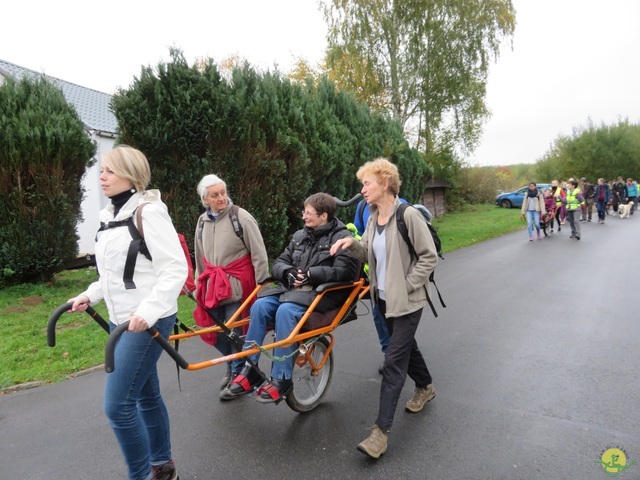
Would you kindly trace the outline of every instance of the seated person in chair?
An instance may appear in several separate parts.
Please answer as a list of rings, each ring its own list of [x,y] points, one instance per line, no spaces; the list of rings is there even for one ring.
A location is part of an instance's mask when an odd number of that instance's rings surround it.
[[[334,257],[329,254],[330,247],[339,239],[352,235],[342,222],[334,217],[336,206],[333,197],[325,193],[316,193],[305,200],[302,216],[306,226],[294,234],[290,243],[272,266],[273,285],[263,287],[250,311],[250,322],[243,349],[251,349],[254,342],[261,346],[268,326],[275,324],[276,339],[280,340],[288,337],[317,295],[315,287],[330,282],[352,281],[356,276],[356,260],[344,250]],[[275,357],[289,357],[283,361],[273,361],[270,383],[261,388],[257,399],[263,403],[278,402],[292,389],[293,354],[297,348],[295,343],[287,347],[274,348]],[[251,391],[262,382],[260,374],[247,362],[229,386],[220,395],[221,400],[231,400]],[[339,307],[346,297],[339,291],[326,293],[316,310],[322,313]],[[250,357],[256,364],[259,358],[257,354]]]

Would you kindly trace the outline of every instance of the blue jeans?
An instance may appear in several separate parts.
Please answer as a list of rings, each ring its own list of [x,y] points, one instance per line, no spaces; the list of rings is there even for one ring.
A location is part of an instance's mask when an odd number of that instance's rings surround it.
[[[378,336],[381,347],[382,353],[386,355],[387,349],[390,341],[390,337],[389,332],[386,325],[384,317],[381,313],[378,305],[373,306],[372,312],[374,323]]]
[[[125,332],[121,337],[115,349],[115,370],[107,376],[104,399],[104,410],[122,451],[128,468],[129,480],[146,480],[151,478],[151,465],[161,465],[171,460],[170,428],[168,413],[161,395],[156,363],[163,351],[161,346],[146,332]],[[155,325],[156,329],[166,338],[171,334],[176,318],[175,314],[159,320]],[[116,325],[111,324],[112,331]]]
[[[237,302],[224,305],[211,309],[211,312],[216,319],[226,322],[237,311],[241,304],[242,303]],[[233,351],[231,342],[225,333],[221,332],[217,334],[217,338],[215,347],[223,356],[230,355]],[[240,327],[233,330],[239,335],[242,333],[242,328]],[[232,365],[232,362],[228,362],[228,365]]]
[[[528,228],[528,233],[530,237],[533,236],[533,226],[535,225],[536,230],[539,234],[540,230],[540,212],[533,210],[526,210],[526,216]]]
[[[596,203],[596,207],[598,214],[599,220],[604,221],[606,217],[606,201],[602,200],[598,200]]]
[[[268,326],[275,324],[276,340],[284,339],[288,337],[308,308],[294,303],[280,303],[278,294],[259,298],[251,307],[249,328],[245,340],[243,350],[250,349],[254,341],[259,345],[262,345]],[[271,374],[273,379],[290,379],[293,367],[293,356],[284,361],[274,361]],[[291,355],[297,349],[297,344],[286,347],[274,348],[274,357]],[[259,353],[248,357],[257,363],[259,359]],[[232,369],[236,369],[236,361]],[[242,360],[238,363],[242,364]]]

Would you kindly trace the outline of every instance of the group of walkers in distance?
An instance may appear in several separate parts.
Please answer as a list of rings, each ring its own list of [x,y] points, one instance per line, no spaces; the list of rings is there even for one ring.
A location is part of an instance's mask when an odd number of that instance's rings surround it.
[[[522,205],[521,218],[526,218],[529,241],[534,241],[534,228],[538,239],[554,233],[554,228],[561,232],[562,227],[568,220],[571,230],[570,238],[580,240],[581,234],[580,222],[592,222],[594,207],[596,211],[599,224],[604,224],[608,215],[618,214],[622,217],[630,217],[638,207],[638,183],[631,178],[624,180],[621,176],[607,183],[604,178],[599,178],[596,184],[589,183],[586,178],[582,177],[579,182],[572,178],[566,181],[553,180],[550,187],[542,192],[537,186],[535,182],[531,182]]]
[[[360,273],[358,265],[368,263],[371,297],[378,325],[386,334],[378,416],[369,436],[356,448],[375,459],[387,450],[387,437],[407,374],[416,384],[415,392],[404,408],[411,413],[420,412],[435,395],[432,378],[414,337],[429,295],[429,277],[437,263],[437,249],[420,211],[408,208],[403,215],[415,251],[411,251],[395,227],[401,181],[396,165],[382,158],[365,163],[357,172],[370,217],[357,239],[337,217],[335,199],[327,193],[315,193],[305,200],[302,212],[304,227],[297,231],[270,269],[265,246],[257,221],[248,211],[233,204],[224,181],[216,175],[206,175],[197,186],[198,200],[206,210],[198,219],[194,239],[198,307],[194,313],[196,323],[206,322],[207,311],[223,322],[230,318],[261,281],[271,275],[273,282],[262,290],[250,308],[250,319],[243,350],[262,344],[268,327],[273,327],[277,338],[287,338],[318,293],[313,289],[324,282],[354,281]],[[177,299],[188,275],[188,265],[177,234],[158,190],[146,190],[152,176],[146,156],[136,149],[122,145],[102,155],[100,182],[103,192],[111,201],[99,214],[101,227],[96,238],[96,264],[101,276],[82,293],[70,300],[72,311],[82,311],[104,299],[112,329],[128,320],[130,326],[115,348],[115,370],[107,375],[103,407],[124,456],[130,480],[177,480],[179,476],[172,456],[168,412],[160,392],[157,363],[163,349],[145,330],[153,326],[166,338],[176,323]],[[220,400],[230,401],[257,389],[256,399],[263,403],[276,403],[292,390],[293,355],[296,345],[275,350],[274,356],[286,360],[273,362],[270,380],[265,382],[254,366],[258,362],[230,361],[220,385]],[[233,346],[224,333],[210,335],[206,340],[226,356],[233,352]],[[328,309],[344,300],[328,295],[318,307]],[[141,242],[132,239],[134,229],[145,232]]]

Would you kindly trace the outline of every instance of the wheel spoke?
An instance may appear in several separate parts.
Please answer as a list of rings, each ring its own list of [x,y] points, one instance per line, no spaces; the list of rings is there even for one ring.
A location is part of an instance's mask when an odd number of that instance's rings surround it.
[[[308,376],[303,379],[301,383],[304,384],[311,394],[310,397],[316,397],[318,392],[316,383],[314,379],[315,378],[308,377]]]
[[[315,408],[319,403],[323,397],[330,383],[333,364],[332,355],[330,354],[322,368],[315,370],[316,367],[321,364],[326,354],[328,345],[325,339],[319,339],[312,347],[307,357],[303,359],[300,355],[294,363],[294,368],[292,376],[294,383],[294,388],[292,394],[287,397],[287,402],[292,409],[301,412],[306,412]]]

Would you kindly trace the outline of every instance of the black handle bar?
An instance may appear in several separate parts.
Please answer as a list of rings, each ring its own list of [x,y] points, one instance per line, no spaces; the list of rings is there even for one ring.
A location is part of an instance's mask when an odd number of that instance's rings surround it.
[[[114,361],[116,345],[122,334],[128,330],[129,325],[129,321],[125,321],[113,330],[105,346],[105,371],[109,373],[113,372],[115,368],[115,361]],[[158,331],[155,327],[151,327],[145,331],[151,335],[182,369],[187,369],[189,364],[170,344]]]
[[[48,346],[53,347],[56,345],[55,334],[55,330],[57,322],[61,315],[71,309],[72,303],[68,302],[56,309],[51,315],[48,322],[47,331],[47,342]],[[93,317],[93,318],[108,334],[110,331],[109,325],[92,307],[87,306],[86,312]]]
[[[345,201],[341,200],[336,197],[333,197],[335,202],[337,206],[342,207],[348,207],[356,203],[364,197],[361,195],[363,194],[359,193],[350,199]]]

